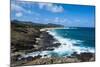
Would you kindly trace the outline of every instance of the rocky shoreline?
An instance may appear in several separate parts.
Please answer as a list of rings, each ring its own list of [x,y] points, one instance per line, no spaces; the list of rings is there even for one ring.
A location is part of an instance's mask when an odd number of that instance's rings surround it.
[[[29,35],[29,32],[31,37],[30,37],[30,40],[26,40],[28,38],[26,37],[27,38],[22,40],[21,38],[20,41],[18,40],[18,42],[16,42],[14,41],[15,39],[13,39],[15,37],[15,34],[14,37],[12,37],[13,40],[12,41],[11,44],[12,46],[11,46],[11,66],[16,66],[16,63],[17,65],[23,64],[24,62],[26,62],[26,61],[23,61],[23,59],[26,59],[22,57],[24,55],[32,52],[36,52],[36,51],[44,51],[44,50],[48,50],[48,51],[54,50],[54,47],[58,47],[59,45],[61,45],[59,42],[54,43],[55,41],[58,41],[52,37],[54,37],[47,32],[46,31],[41,31],[38,29],[37,32],[34,32],[34,30],[36,30],[36,29],[33,28],[33,29],[31,28],[31,29],[26,28],[26,29],[19,29],[19,28],[15,28],[14,30],[17,30],[19,32],[20,32],[19,35],[23,36],[23,35],[21,35],[22,33],[28,34]],[[21,44],[24,44],[24,42],[25,42],[25,45],[21,46]],[[25,40],[28,42],[25,42]],[[19,59],[21,57],[22,59]],[[31,58],[34,58],[34,57],[31,57]],[[14,32],[11,32],[14,33]],[[19,44],[17,45],[17,44]],[[21,62],[19,63],[19,62]],[[16,40],[17,41],[17,40]],[[30,56],[29,56],[30,57]],[[35,57],[36,58],[36,57]],[[37,58],[38,59],[38,58]]]
[[[30,62],[29,62],[23,65],[26,65],[24,66],[31,65],[37,65],[50,64],[54,64],[67,63],[71,63],[84,62],[88,62],[96,60],[95,59],[92,55],[92,58],[90,55],[86,56],[82,57],[84,56],[81,56],[83,53],[79,55],[80,57],[81,58],[85,58],[83,59],[79,59],[79,57],[75,56],[73,57],[69,56],[71,57],[57,57],[43,58],[39,58]],[[89,54],[88,52],[87,54]],[[84,55],[85,55],[85,54],[84,53]],[[88,58],[87,59],[87,57],[88,57]],[[89,57],[90,57],[90,58],[89,59]]]
[[[90,62],[95,61],[95,54],[91,53],[83,53],[79,54],[73,54],[72,56],[66,57],[53,57],[45,58],[41,58],[41,56],[39,55],[34,57],[30,56],[26,58],[21,58],[23,59],[19,60],[14,64],[12,64],[12,67],[19,66],[24,66],[37,65],[50,64],[54,64],[67,63],[71,63],[84,62]]]
[[[77,54],[75,51],[75,54],[74,52],[72,56],[59,58],[60,57],[54,57],[46,58],[42,58],[42,56],[40,55],[34,56],[36,57],[31,56],[25,57],[27,58],[22,57],[22,55],[23,54],[19,52],[18,54],[17,52],[15,56],[13,56],[12,57],[13,60],[13,57],[16,57],[14,59],[16,60],[14,61],[13,61],[11,65],[12,65],[12,67],[16,66],[31,65],[36,65],[47,64],[51,64],[64,63],[68,63],[79,62],[94,61],[95,59],[94,54],[92,53],[85,53]],[[36,43],[39,45],[33,45],[34,47],[34,49],[29,51],[27,49],[25,52],[26,54],[29,53],[36,51],[41,51],[48,50],[49,51],[50,50],[51,51],[55,49],[52,47],[57,47],[61,45],[59,42],[55,43],[53,43],[53,42],[57,41],[53,38],[54,37],[49,34],[47,33],[49,32],[42,31],[40,37],[38,38],[36,38]],[[20,58],[21,56],[21,59],[18,58]]]
[[[75,51],[72,55],[73,56],[57,57],[50,57],[46,58],[48,57],[42,58],[42,56],[41,55],[33,56],[35,57],[31,56],[23,57],[23,56],[33,52],[40,51],[40,52],[43,51],[50,51],[54,50],[54,48],[59,46],[62,44],[60,43],[51,35],[47,32],[46,33],[47,29],[45,31],[43,28],[43,31],[40,31],[40,29],[36,27],[30,27],[28,26],[24,27],[22,26],[20,27],[15,24],[16,25],[12,24],[11,33],[11,67],[21,66],[26,65],[24,66],[30,65],[34,65],[49,64],[65,63],[81,62],[94,61],[95,61],[95,54],[93,53],[86,52],[79,54],[78,55]]]

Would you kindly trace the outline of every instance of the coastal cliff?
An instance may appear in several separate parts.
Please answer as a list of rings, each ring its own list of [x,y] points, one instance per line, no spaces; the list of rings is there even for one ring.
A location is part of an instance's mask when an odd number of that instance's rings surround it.
[[[11,66],[13,67],[18,66],[22,65],[20,66],[27,65],[31,65],[46,64],[51,64],[62,63],[77,62],[93,61],[95,60],[94,54],[95,55],[94,53],[89,53],[89,52],[87,53],[83,52],[85,53],[78,54],[75,52],[71,55],[73,56],[58,57],[52,56],[54,57],[47,57],[47,55],[44,55],[44,59],[43,56],[39,54],[35,56],[30,56],[30,55],[26,57],[25,56],[33,52],[37,52],[40,51],[38,52],[46,51],[50,51],[54,50],[55,47],[59,47],[61,44],[60,42],[47,32],[47,31],[56,28],[54,29],[58,28],[62,28],[63,27],[62,25],[52,24],[48,25],[50,24],[37,24],[29,22],[17,21],[15,20],[11,22]]]

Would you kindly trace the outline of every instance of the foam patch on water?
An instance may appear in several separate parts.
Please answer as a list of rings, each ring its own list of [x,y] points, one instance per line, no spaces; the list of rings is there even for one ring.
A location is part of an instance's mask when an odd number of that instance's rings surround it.
[[[58,55],[64,56],[62,55],[68,55],[68,56],[72,54],[73,52],[77,52],[79,54],[83,52],[89,52],[94,53],[95,50],[93,48],[81,46],[76,46],[73,44],[82,44],[83,41],[79,40],[72,39],[60,37],[61,36],[57,35],[57,33],[53,31],[52,33],[52,31],[48,31],[49,33],[50,34],[54,36],[54,38],[58,40],[61,44],[58,48],[54,48],[56,49],[52,51],[59,54]]]
[[[58,47],[55,47],[54,50],[50,51],[38,51],[30,53],[29,53],[23,57],[33,56],[34,57],[40,55],[43,57],[41,58],[45,58],[53,56],[57,56],[61,57],[66,56],[72,56],[70,55],[74,53],[72,52],[77,52],[79,54],[83,52],[89,52],[94,53],[95,52],[94,48],[87,47],[81,46],[76,46],[73,44],[81,44],[84,42],[80,40],[78,40],[67,38],[59,37],[61,36],[57,35],[57,33],[53,31],[47,31],[50,35],[54,36],[55,39],[59,41],[55,42],[57,41],[53,42],[56,43],[58,42],[62,44]]]

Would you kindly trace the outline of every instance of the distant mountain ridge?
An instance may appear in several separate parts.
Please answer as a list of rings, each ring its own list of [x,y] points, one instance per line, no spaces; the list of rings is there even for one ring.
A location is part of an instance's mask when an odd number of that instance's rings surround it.
[[[11,22],[12,24],[23,25],[21,24],[25,25],[34,26],[38,26],[42,27],[40,26],[44,27],[42,26],[47,27],[65,27],[63,25],[57,24],[48,23],[46,24],[38,23],[32,22],[28,21],[30,22],[26,21],[22,21],[16,20],[12,20]]]

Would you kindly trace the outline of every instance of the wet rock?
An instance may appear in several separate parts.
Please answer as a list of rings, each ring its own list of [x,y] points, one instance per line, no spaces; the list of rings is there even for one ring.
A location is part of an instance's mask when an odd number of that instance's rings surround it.
[[[50,47],[48,48],[44,49],[49,51],[50,50],[51,51],[55,49]]]
[[[55,43],[54,46],[57,47],[61,45],[61,43]]]
[[[42,50],[48,50],[46,49],[50,50],[48,49],[49,47],[51,51],[52,50],[54,49],[51,47],[56,47],[60,45],[61,45],[61,44],[57,42],[56,43],[54,42],[58,40],[54,39],[52,35],[51,35],[47,32],[42,32],[42,34],[40,36],[40,41],[38,42],[39,44],[40,46],[41,44]]]
[[[11,56],[11,62],[13,63],[20,60],[18,59],[22,57],[20,54],[17,55],[15,55]]]
[[[34,58],[31,56],[30,56],[25,59],[28,61],[32,61]]]
[[[72,52],[74,53],[70,56],[75,57],[78,55],[77,52]]]
[[[36,56],[32,59],[38,59],[42,57],[41,55],[37,55],[39,56]]]
[[[82,61],[81,62],[91,61],[89,60],[93,57],[93,53],[89,53],[83,52],[85,53],[82,53],[78,55],[77,56],[78,59]]]

